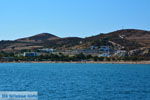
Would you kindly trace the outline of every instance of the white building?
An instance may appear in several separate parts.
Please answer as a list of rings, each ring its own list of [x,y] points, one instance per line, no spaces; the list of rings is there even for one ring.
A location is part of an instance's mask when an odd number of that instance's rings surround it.
[[[34,57],[39,55],[35,52],[24,52],[23,56],[28,57]]]
[[[99,50],[103,52],[109,52],[110,51],[110,47],[108,46],[101,46]]]
[[[53,52],[54,52],[54,49],[50,48],[42,48],[44,49],[39,49],[39,51],[44,52],[50,52],[48,53]]]
[[[97,56],[99,57],[108,57],[112,56],[108,53],[103,53],[99,55]]]
[[[123,50],[117,50],[114,55],[117,56],[122,57],[127,55],[127,51]]]

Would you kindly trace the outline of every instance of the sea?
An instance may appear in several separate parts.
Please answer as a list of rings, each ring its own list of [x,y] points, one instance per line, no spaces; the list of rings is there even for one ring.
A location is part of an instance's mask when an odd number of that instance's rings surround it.
[[[0,66],[0,91],[37,91],[38,93],[38,100],[150,100],[150,64],[89,64],[67,63],[1,63]]]

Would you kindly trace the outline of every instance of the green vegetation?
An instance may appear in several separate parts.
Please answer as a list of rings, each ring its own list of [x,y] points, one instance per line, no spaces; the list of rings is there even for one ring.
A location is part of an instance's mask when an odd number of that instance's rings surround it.
[[[71,56],[62,54],[63,53],[56,54],[50,53],[52,54],[43,55],[32,57],[30,57],[18,56],[13,53],[10,53],[0,52],[0,60],[2,61],[6,61],[1,59],[5,58],[3,57],[8,57],[8,58],[10,57],[11,59],[14,58],[13,62],[14,61],[68,61],[66,62],[73,61],[137,61],[146,60],[150,60],[150,57],[148,56],[149,57],[135,56],[118,57],[101,57],[89,55],[85,55],[82,53],[75,55]]]

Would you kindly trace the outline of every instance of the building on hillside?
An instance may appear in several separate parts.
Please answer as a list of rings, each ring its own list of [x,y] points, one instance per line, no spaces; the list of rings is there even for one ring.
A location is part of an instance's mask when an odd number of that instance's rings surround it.
[[[40,52],[45,52],[50,53],[54,52],[54,49],[50,48],[42,48],[44,49],[39,49]]]
[[[139,54],[140,53],[140,49],[133,49],[135,50],[130,50],[128,53],[129,56],[134,56]]]
[[[95,50],[89,49],[85,49],[81,50],[78,50],[76,51],[78,55],[79,54],[82,53],[86,55],[91,55],[95,56],[99,54],[99,50],[93,49]]]
[[[90,48],[91,50],[98,49],[98,46],[90,46]]]
[[[101,46],[99,50],[102,52],[110,52],[110,47],[108,46]]]
[[[34,52],[24,52],[23,56],[28,57],[33,57],[38,56],[38,53]]]
[[[98,57],[110,57],[112,56],[108,53],[101,53],[103,54],[99,54]]]
[[[98,56],[100,52],[98,51],[100,50],[93,49],[95,50],[89,49],[80,49],[76,50],[68,50],[62,51],[60,52],[66,55],[74,55],[82,53],[85,55],[87,55]]]
[[[114,54],[114,56],[117,56],[122,57],[127,56],[127,51],[123,50],[117,50]]]

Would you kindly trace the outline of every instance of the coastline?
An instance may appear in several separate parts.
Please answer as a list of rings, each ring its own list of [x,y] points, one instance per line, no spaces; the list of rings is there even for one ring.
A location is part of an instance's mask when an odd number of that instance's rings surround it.
[[[82,63],[80,64],[84,63],[82,64],[87,63],[93,64],[91,63],[96,64],[150,64],[150,61],[74,61],[70,62],[62,61],[14,61],[12,62],[0,62],[1,63],[80,63],[78,64]]]

